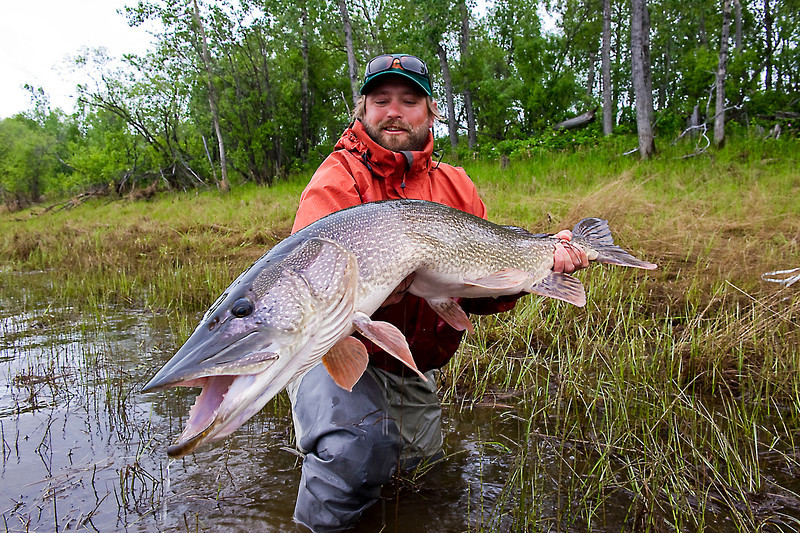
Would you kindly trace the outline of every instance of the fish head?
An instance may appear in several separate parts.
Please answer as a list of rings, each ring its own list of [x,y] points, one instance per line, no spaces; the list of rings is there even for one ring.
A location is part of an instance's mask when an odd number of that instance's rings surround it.
[[[324,239],[311,239],[302,242],[288,253],[267,254],[236,279],[206,313],[193,333],[170,360],[143,388],[145,392],[178,386],[202,387],[185,427],[176,444],[167,449],[169,455],[178,457],[189,453],[202,443],[221,439],[236,430],[288,384],[316,364],[334,343],[351,333],[358,277],[358,271],[355,256],[340,245]]]

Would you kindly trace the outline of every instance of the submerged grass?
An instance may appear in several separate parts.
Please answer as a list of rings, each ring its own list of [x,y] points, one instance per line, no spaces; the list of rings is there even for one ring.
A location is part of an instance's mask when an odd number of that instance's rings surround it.
[[[444,371],[444,400],[467,409],[477,403],[511,406],[524,431],[519,443],[505,443],[513,467],[491,514],[474,525],[475,530],[619,530],[620,522],[633,531],[792,531],[800,527],[800,485],[795,481],[800,465],[800,296],[797,285],[786,287],[761,280],[762,273],[800,266],[800,152],[797,141],[733,140],[723,150],[685,159],[686,146],[670,147],[650,162],[620,156],[632,139],[614,139],[596,147],[556,153],[538,153],[503,164],[496,161],[462,161],[480,189],[493,220],[547,232],[571,226],[586,215],[608,218],[618,244],[636,255],[658,263],[660,268],[650,273],[600,266],[578,274],[587,289],[588,305],[581,310],[556,301],[526,297],[508,314],[476,318],[477,329]],[[299,176],[269,189],[243,185],[224,197],[213,192],[165,194],[153,202],[96,200],[69,211],[41,213],[42,209],[0,214],[0,251],[4,269],[48,271],[53,302],[82,311],[117,306],[149,309],[167,317],[177,344],[187,337],[205,309],[240,271],[288,233],[299,194],[309,176]]]

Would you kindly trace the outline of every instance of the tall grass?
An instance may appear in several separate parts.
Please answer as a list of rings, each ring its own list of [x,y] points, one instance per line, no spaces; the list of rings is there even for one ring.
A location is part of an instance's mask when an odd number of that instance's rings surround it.
[[[539,152],[509,161],[462,161],[485,199],[492,220],[549,232],[569,227],[587,215],[608,218],[617,243],[638,256],[659,263],[659,270],[647,273],[614,267],[595,267],[577,274],[587,288],[588,305],[581,309],[543,298],[526,297],[508,314],[476,318],[477,329],[445,370],[444,400],[466,408],[480,401],[514,405],[525,435],[510,451],[513,468],[492,516],[475,529],[511,528],[518,531],[599,529],[622,522],[635,531],[683,530],[791,531],[800,525],[798,487],[790,481],[800,472],[797,437],[800,432],[800,302],[797,286],[783,287],[761,281],[764,272],[800,266],[800,152],[797,141],[732,140],[723,150],[686,158],[688,146],[669,147],[648,163],[621,155],[633,141],[625,138],[567,152]],[[114,305],[153,309],[168,317],[177,338],[186,338],[202,312],[241,270],[288,233],[299,194],[309,176],[299,176],[270,189],[241,186],[225,197],[212,193],[170,193],[148,202],[98,200],[69,211],[0,213],[0,250],[5,268],[47,271],[52,280],[52,298],[64,304],[91,309]]]

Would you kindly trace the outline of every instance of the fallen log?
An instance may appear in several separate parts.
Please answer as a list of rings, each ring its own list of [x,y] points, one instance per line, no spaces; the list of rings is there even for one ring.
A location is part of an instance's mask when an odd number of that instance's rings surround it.
[[[582,127],[594,121],[596,117],[597,106],[596,107],[582,114],[567,120],[558,123],[552,128],[556,131],[563,130],[568,130]]]

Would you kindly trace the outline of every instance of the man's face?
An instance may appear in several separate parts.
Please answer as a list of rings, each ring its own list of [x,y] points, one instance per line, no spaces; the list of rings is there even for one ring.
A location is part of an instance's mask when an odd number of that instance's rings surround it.
[[[384,80],[366,95],[365,115],[362,121],[369,136],[378,144],[392,151],[420,150],[424,147],[434,120],[429,115],[425,94],[411,81],[401,76],[384,76]]]

